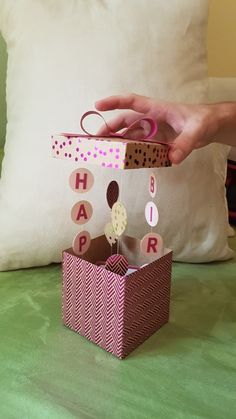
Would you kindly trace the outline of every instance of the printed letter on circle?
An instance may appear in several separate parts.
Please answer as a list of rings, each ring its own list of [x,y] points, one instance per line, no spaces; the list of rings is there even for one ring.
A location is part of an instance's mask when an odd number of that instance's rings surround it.
[[[69,179],[69,183],[72,190],[76,192],[83,193],[89,191],[92,187],[94,182],[94,178],[91,172],[85,168],[81,168],[74,171],[73,171]]]
[[[75,254],[79,256],[79,255],[83,255],[87,251],[89,247],[91,242],[91,238],[89,233],[87,231],[83,231],[79,233],[78,233],[75,238],[74,238],[72,247]]]
[[[145,235],[141,241],[140,246],[141,253],[147,256],[157,256],[157,258],[163,256],[164,252],[164,249],[163,240],[161,236],[155,233],[150,233],[146,235]]]
[[[147,222],[151,227],[155,227],[157,225],[159,217],[158,211],[156,206],[154,202],[150,201],[151,202],[148,202],[145,208],[145,217]]]
[[[71,211],[71,217],[73,221],[77,224],[82,225],[89,221],[91,219],[93,211],[92,205],[87,201],[78,201],[73,207]]]
[[[157,190],[157,187],[156,178],[153,172],[150,176],[149,181],[149,192],[152,198],[154,198],[156,194]]]

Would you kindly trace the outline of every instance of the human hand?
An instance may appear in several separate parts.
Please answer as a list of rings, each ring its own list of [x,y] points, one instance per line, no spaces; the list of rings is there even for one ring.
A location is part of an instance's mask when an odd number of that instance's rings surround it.
[[[97,110],[102,111],[121,109],[132,110],[133,112],[125,112],[108,122],[109,127],[111,131],[116,132],[128,127],[132,123],[136,120],[147,116],[157,120],[158,124],[158,133],[156,139],[166,142],[170,146],[169,155],[170,160],[175,164],[179,164],[194,150],[205,146],[213,141],[215,136],[219,129],[219,118],[217,105],[192,105],[164,102],[159,102],[154,99],[133,94],[122,96],[113,96],[97,101],[95,105]],[[103,126],[99,131],[99,135],[103,135],[107,134],[107,127]],[[133,132],[133,137],[140,135],[140,129]],[[141,129],[145,135],[145,123]]]

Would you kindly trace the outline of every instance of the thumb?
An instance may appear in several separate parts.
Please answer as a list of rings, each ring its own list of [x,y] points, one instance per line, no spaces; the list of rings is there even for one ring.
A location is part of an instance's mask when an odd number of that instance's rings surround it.
[[[183,132],[179,136],[178,135],[174,141],[170,146],[169,154],[169,158],[173,164],[178,164],[180,163],[195,149],[196,139],[194,135],[189,133]]]

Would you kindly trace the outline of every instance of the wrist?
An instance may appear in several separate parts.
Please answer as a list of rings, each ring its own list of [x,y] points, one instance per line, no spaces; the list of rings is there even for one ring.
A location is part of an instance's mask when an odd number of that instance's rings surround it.
[[[213,119],[215,122],[215,137],[213,141],[231,145],[235,143],[236,133],[236,103],[232,102],[223,102],[221,103],[217,103],[212,105],[212,109],[214,117]]]

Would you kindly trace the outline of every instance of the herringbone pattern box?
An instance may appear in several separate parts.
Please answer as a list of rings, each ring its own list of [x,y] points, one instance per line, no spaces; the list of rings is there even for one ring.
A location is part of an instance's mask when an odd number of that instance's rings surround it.
[[[125,357],[168,321],[169,315],[172,256],[172,252],[168,251],[159,259],[150,263],[135,272],[123,277],[96,265],[96,261],[109,256],[110,248],[106,241],[105,235],[93,240],[90,251],[82,259],[74,254],[72,248],[63,252],[63,321],[65,325],[119,358]]]

